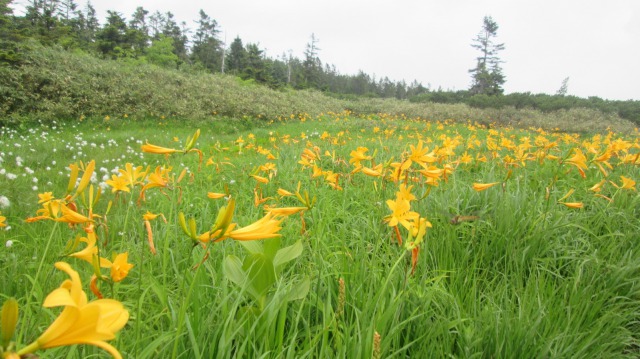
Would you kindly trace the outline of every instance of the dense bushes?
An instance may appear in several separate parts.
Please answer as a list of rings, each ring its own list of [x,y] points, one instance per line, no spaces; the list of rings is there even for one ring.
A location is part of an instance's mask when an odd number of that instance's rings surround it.
[[[206,73],[201,69],[184,66],[179,70],[171,70],[133,60],[101,60],[83,53],[74,53],[53,47],[45,47],[33,42],[23,42],[20,49],[21,59],[12,63],[0,65],[0,125],[20,122],[26,120],[74,120],[82,117],[127,116],[133,119],[162,117],[195,120],[216,120],[223,118],[270,120],[304,114],[315,115],[328,112],[341,112],[347,109],[361,115],[384,113],[397,116],[418,117],[428,120],[451,120],[484,124],[500,124],[519,127],[557,128],[566,131],[604,131],[609,127],[618,131],[632,131],[635,126],[617,115],[638,116],[637,102],[616,103],[616,111],[585,106],[568,109],[552,101],[528,102],[544,96],[516,94],[499,97],[476,96],[466,97],[466,92],[431,92],[411,102],[404,100],[356,97],[335,98],[313,90],[273,90],[268,87],[227,75]],[[547,96],[558,101],[583,101],[573,97],[560,98]],[[496,107],[496,101],[503,101]]]
[[[195,119],[205,119],[217,115],[274,119],[292,114],[304,113],[315,114],[330,111],[340,112],[345,106],[342,102],[313,91],[275,91],[263,86],[240,82],[230,76],[209,74],[195,70],[191,72],[164,69],[151,65],[125,60],[114,61],[100,60],[92,56],[80,53],[70,53],[63,50],[31,44],[32,50],[23,50],[23,57],[19,64],[0,66],[0,95],[3,99],[0,109],[1,122],[18,121],[24,117],[35,117],[41,120],[58,119],[68,119],[123,114],[136,117],[175,117]]]
[[[467,91],[448,92],[442,91],[436,91],[421,94],[413,97],[409,101],[416,103],[425,103],[429,102],[446,104],[463,103],[475,108],[486,108],[501,109],[507,107],[512,107],[516,109],[529,109],[538,110],[547,113],[562,110],[570,110],[580,108],[597,110],[607,114],[615,114],[623,118],[640,124],[640,101],[609,101],[596,97],[582,98],[571,96],[523,93],[513,93],[506,95],[495,96],[479,95],[472,95]]]

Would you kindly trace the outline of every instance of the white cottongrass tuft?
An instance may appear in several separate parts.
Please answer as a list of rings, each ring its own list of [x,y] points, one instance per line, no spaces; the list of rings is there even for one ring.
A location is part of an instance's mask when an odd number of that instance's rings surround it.
[[[10,207],[11,203],[9,199],[5,196],[0,196],[0,209],[5,209],[9,207]]]

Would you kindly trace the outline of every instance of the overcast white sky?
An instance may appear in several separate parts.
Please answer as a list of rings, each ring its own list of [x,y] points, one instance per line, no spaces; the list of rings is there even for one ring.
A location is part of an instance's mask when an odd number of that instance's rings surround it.
[[[220,27],[222,40],[226,39],[229,44],[237,35],[245,42],[259,43],[271,58],[291,50],[294,56],[301,57],[312,33],[319,39],[319,56],[323,63],[334,64],[341,73],[354,74],[361,70],[371,75],[410,82],[415,79],[433,89],[441,88],[454,90],[467,89],[471,83],[468,69],[473,68],[478,52],[470,46],[482,26],[484,15],[492,16],[499,26],[497,41],[505,44],[505,50],[500,53],[507,82],[504,86],[506,92],[556,93],[565,77],[570,77],[568,94],[584,97],[593,96],[616,100],[640,99],[640,1],[634,0],[322,0],[238,0],[228,1],[160,0],[92,0],[102,24],[108,10],[116,10],[128,19],[138,5],[150,11],[173,12],[178,22],[186,21],[190,28],[195,29],[199,10],[203,9]],[[75,0],[84,8],[86,0]],[[15,0],[19,5],[27,0]]]

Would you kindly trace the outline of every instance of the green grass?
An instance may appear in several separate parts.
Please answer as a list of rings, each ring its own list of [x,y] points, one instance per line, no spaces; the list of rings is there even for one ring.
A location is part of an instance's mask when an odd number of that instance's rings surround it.
[[[601,193],[613,201],[597,197],[588,189],[603,177],[592,162],[583,179],[572,165],[559,161],[572,155],[572,148],[584,149],[598,141],[604,150],[607,137],[583,135],[571,141],[562,134],[498,128],[492,135],[486,128],[403,119],[391,116],[353,117],[327,115],[306,121],[278,122],[261,128],[250,122],[203,121],[189,127],[173,121],[138,122],[122,118],[34,128],[22,131],[4,129],[0,136],[1,169],[0,191],[12,204],[0,211],[12,228],[0,231],[0,244],[12,241],[13,245],[0,247],[0,301],[14,296],[20,304],[20,320],[15,338],[19,348],[35,340],[61,311],[42,307],[43,299],[67,277],[52,267],[56,261],[68,262],[78,271],[91,301],[95,299],[87,287],[92,271],[90,264],[67,256],[66,244],[84,231],[48,221],[25,223],[39,209],[37,194],[50,191],[59,198],[64,195],[68,180],[67,167],[71,162],[96,160],[97,186],[104,174],[129,162],[143,166],[171,165],[176,176],[187,166],[189,172],[174,190],[149,189],[146,200],[137,205],[139,189],[115,196],[108,188],[94,209],[108,225],[97,227],[102,257],[127,251],[133,268],[125,280],[112,286],[100,285],[104,296],[124,302],[131,319],[112,343],[126,358],[187,358],[233,357],[270,358],[372,358],[375,333],[379,333],[381,357],[437,357],[637,357],[639,353],[640,267],[639,221],[640,199],[636,190],[618,190],[608,181]],[[225,201],[207,199],[207,192],[229,192],[237,201],[234,219],[242,227],[259,219],[265,212],[253,204],[256,181],[248,176],[267,161],[276,164],[278,174],[260,188],[267,202],[281,207],[300,205],[295,198],[277,196],[278,187],[294,192],[298,184],[318,201],[305,215],[306,232],[297,214],[283,220],[281,244],[264,240],[265,251],[302,242],[302,255],[285,264],[261,311],[247,284],[237,285],[225,276],[224,262],[230,255],[245,259],[250,252],[232,239],[210,245],[209,257],[196,269],[206,251],[192,243],[178,226],[178,212],[195,219],[199,233],[208,230]],[[398,183],[351,172],[350,151],[365,145],[377,164],[401,160],[420,137],[431,150],[444,147],[446,139],[458,141],[451,156],[443,156],[434,166],[457,166],[447,180],[430,189],[416,171],[411,208],[432,223],[421,249],[415,275],[411,275],[411,252],[397,245],[394,230],[383,221],[391,212],[385,202],[395,198]],[[531,160],[505,167],[503,159],[514,153],[503,146],[494,159],[485,142],[488,137],[521,143],[520,138],[529,137],[532,144],[538,135],[559,143],[551,152],[560,159]],[[198,126],[202,132],[196,146],[216,162],[229,162],[220,167],[199,165],[197,154],[163,156],[140,153],[142,142],[180,149]],[[338,173],[343,191],[334,190],[298,163],[304,149],[318,147],[318,167]],[[104,351],[84,344],[37,352],[43,357],[107,357]],[[620,175],[640,180],[638,165],[624,164],[614,155],[608,179],[620,185]],[[151,222],[157,254],[150,253],[141,216],[148,211],[165,214]],[[618,154],[638,154],[638,133],[611,134],[610,140],[623,139],[632,145]],[[454,164],[465,151],[486,156],[487,163]],[[584,202],[584,209],[571,209],[556,203],[571,187],[576,190],[567,202]],[[477,193],[471,183],[501,182],[505,183]],[[301,299],[292,299],[307,278],[310,289]],[[270,161],[256,150],[257,145],[269,150],[278,158]],[[339,298],[341,277],[345,282],[344,303],[341,316]],[[452,225],[455,215],[480,217]],[[241,152],[235,142],[241,135],[246,142]],[[8,172],[18,175],[14,180],[5,179]],[[400,229],[406,242],[408,231]]]

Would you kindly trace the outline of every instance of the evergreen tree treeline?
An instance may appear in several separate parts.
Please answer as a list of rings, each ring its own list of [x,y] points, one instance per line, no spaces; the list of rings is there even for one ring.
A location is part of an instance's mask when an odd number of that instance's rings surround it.
[[[201,9],[192,28],[185,22],[179,22],[171,12],[150,12],[139,6],[128,19],[117,11],[108,11],[103,25],[97,20],[95,8],[89,2],[83,9],[73,0],[27,0],[24,17],[14,16],[11,10],[12,0],[0,0],[0,62],[15,63],[19,61],[16,44],[29,37],[47,45],[57,44],[69,50],[81,50],[108,59],[130,59],[173,68],[191,66],[213,72],[224,72],[276,88],[290,87],[296,89],[313,88],[340,96],[394,97],[403,99],[423,93],[429,90],[416,81],[408,84],[403,81],[395,82],[385,77],[379,80],[363,72],[353,75],[340,74],[334,66],[322,63],[319,56],[318,38],[312,34],[302,60],[287,53],[273,59],[268,57],[258,44],[245,43],[237,36],[228,47],[219,37],[220,28],[217,22]]]

